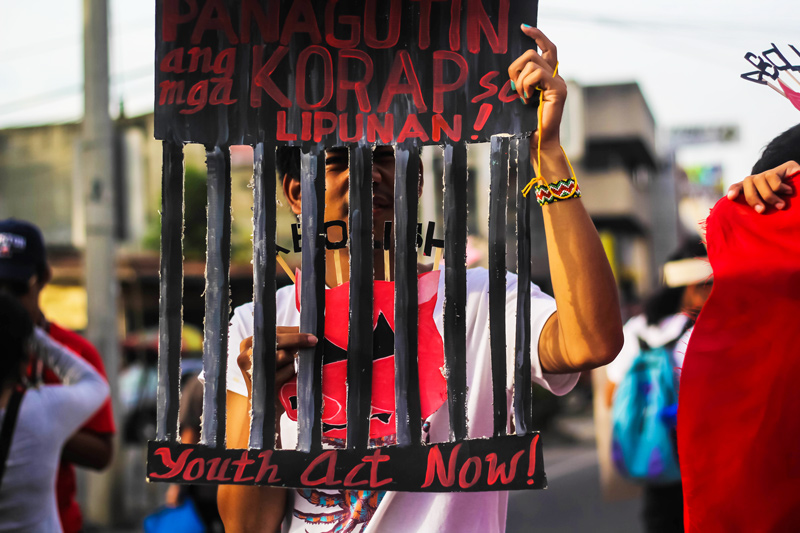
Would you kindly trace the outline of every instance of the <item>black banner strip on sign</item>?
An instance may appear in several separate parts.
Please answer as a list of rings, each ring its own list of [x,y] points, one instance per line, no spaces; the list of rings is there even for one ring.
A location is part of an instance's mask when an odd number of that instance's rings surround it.
[[[372,387],[373,341],[373,262],[374,249],[373,222],[372,151],[370,146],[351,146],[349,161],[350,255],[350,278],[349,295],[350,307],[347,360],[347,447],[351,449],[366,449],[369,440]]]
[[[493,404],[494,436],[506,435],[507,431],[506,358],[506,325],[505,318],[506,296],[506,232],[509,159],[509,136],[494,136],[491,138],[489,220],[489,287],[490,335]]]
[[[411,143],[396,146],[395,161],[395,187],[394,194],[395,216],[395,387],[397,442],[400,446],[419,445],[421,441],[421,414],[418,365],[418,301],[416,235],[420,160],[419,147]]]
[[[276,305],[275,301],[276,253],[276,203],[275,148],[259,142],[254,149],[254,238],[253,265],[254,277],[253,318],[254,322],[252,388],[252,414],[249,447],[255,449],[273,449],[275,445],[276,425],[275,399],[276,349]]]
[[[319,450],[310,454],[291,450],[249,450],[212,448],[194,445],[170,444],[151,441],[148,445],[148,481],[172,483],[262,485],[337,490],[376,490],[430,492],[466,492],[547,488],[539,433],[531,433],[522,437],[510,435],[491,439],[475,439],[458,442],[415,446],[387,446],[363,450],[337,449]]]
[[[300,332],[314,334],[318,340],[317,346],[301,349],[299,353],[297,385],[298,389],[298,439],[297,450],[307,452],[321,450],[322,380],[322,363],[324,342],[325,292],[325,235],[323,227],[325,200],[325,160],[316,147],[312,147],[310,152],[303,152],[301,158],[302,238],[302,264],[300,318]]]
[[[529,433],[532,429],[531,347],[531,333],[530,329],[531,307],[531,213],[535,199],[532,194],[527,198],[522,195],[520,184],[527,184],[533,176],[533,172],[530,161],[530,137],[525,137],[518,140],[517,223],[517,239],[518,291],[517,297],[514,404],[515,427],[517,435]]]
[[[444,334],[444,351],[447,374],[448,403],[450,422],[451,439],[461,440],[467,438],[466,393],[466,258],[467,224],[467,152],[466,143],[446,144],[444,151],[444,197],[445,271]]]
[[[208,207],[204,332],[203,363],[205,378],[201,435],[201,443],[211,446],[225,447],[226,381],[228,328],[229,312],[229,283],[231,215],[230,149],[217,146],[207,149],[207,185]]]
[[[163,141],[161,248],[159,320],[159,338],[157,412],[157,439],[175,441],[179,433],[178,425],[182,315],[183,263],[183,149],[181,144]]]

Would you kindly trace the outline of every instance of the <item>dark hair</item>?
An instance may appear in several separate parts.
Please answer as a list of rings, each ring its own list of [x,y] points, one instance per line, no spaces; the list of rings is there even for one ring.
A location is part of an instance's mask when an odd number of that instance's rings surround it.
[[[10,280],[0,280],[0,293],[4,292],[18,298],[23,296],[27,294],[30,290],[30,285],[26,282]]]
[[[0,339],[4,346],[0,351],[0,384],[4,385],[10,382],[17,382],[21,378],[19,369],[20,363],[24,361],[28,354],[28,345],[34,330],[34,324],[28,312],[16,298],[6,293],[0,293]]]
[[[751,174],[758,174],[781,165],[789,161],[793,161],[800,162],[800,123],[790,128],[770,141],[764,150],[760,158],[755,164],[752,169]]]
[[[293,146],[279,146],[276,152],[276,166],[279,180],[283,180],[283,176],[287,175],[294,180],[300,180],[301,174],[301,152],[299,147]],[[347,150],[343,147],[333,147],[326,150],[327,153],[336,152],[342,152]]]
[[[644,312],[648,324],[655,325],[665,318],[681,311],[681,305],[686,287],[672,287],[662,286],[644,302]],[[668,257],[667,262],[698,257],[707,257],[707,250],[698,236],[686,240],[682,245]]]
[[[278,173],[278,179],[282,180],[285,175],[288,175],[292,180],[300,180],[300,148],[292,146],[281,146],[277,148],[276,159],[276,165]]]

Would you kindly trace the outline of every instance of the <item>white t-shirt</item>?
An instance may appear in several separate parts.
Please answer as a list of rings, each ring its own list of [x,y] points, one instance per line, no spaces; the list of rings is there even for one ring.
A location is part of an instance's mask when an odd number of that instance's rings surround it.
[[[607,378],[615,384],[619,384],[628,372],[640,350],[639,337],[652,348],[657,348],[670,343],[681,337],[683,341],[676,344],[673,354],[674,361],[676,369],[682,368],[689,332],[684,333],[689,318],[683,313],[669,316],[663,319],[657,324],[648,324],[644,314],[630,318],[623,328],[624,342],[622,349],[613,362],[606,366]]]
[[[505,530],[508,492],[462,493],[429,493],[385,492],[365,528],[363,522],[355,527],[354,532],[438,532],[464,531],[499,532]],[[467,296],[466,313],[467,335],[467,398],[468,434],[470,438],[489,437],[493,432],[491,366],[489,335],[489,278],[486,269],[469,269],[467,273]],[[532,284],[531,295],[531,369],[533,382],[558,395],[565,394],[574,388],[579,374],[543,375],[538,356],[538,340],[545,323],[555,310],[555,301]],[[335,505],[324,507],[312,504],[293,490],[295,513],[284,529],[292,533],[329,531],[337,519],[314,524],[299,518],[295,514],[334,515],[348,515],[349,506],[343,491],[319,491],[331,496],[329,503],[336,501]],[[253,334],[252,304],[246,304],[235,309],[230,326],[227,383],[227,389],[246,396],[245,380],[237,364],[240,342]],[[517,276],[509,273],[507,277],[506,319],[507,368],[513,369],[517,288]],[[299,313],[296,308],[294,285],[276,291],[277,325],[299,326]],[[428,418],[430,442],[446,442],[449,437],[449,413],[446,403]],[[281,439],[284,449],[296,446],[297,424],[284,413],[280,422]],[[444,275],[440,279],[434,315],[434,321],[441,335],[443,327]],[[510,406],[513,372],[509,372],[508,394]],[[377,505],[377,497],[373,497],[366,505]]]

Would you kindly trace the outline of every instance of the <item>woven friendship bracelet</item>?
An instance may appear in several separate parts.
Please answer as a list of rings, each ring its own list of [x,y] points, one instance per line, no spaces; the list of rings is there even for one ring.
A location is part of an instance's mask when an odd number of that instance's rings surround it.
[[[525,198],[531,190],[534,190],[537,202],[541,206],[553,203],[558,201],[581,197],[574,170],[564,149],[561,147],[562,153],[569,167],[572,177],[563,179],[551,184],[541,175],[541,134],[538,138],[537,151],[537,175],[521,190]],[[543,89],[539,89],[538,132],[542,132],[543,93]],[[554,78],[558,72],[558,62],[553,73]]]
[[[534,187],[537,203],[541,206],[547,205],[559,201],[575,198],[581,198],[581,193],[576,180],[572,178],[566,178],[553,183],[546,184],[540,181]]]

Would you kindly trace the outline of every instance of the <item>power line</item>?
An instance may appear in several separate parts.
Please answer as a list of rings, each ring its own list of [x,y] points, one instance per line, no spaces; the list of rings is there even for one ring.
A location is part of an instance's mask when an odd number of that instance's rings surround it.
[[[797,31],[796,27],[776,25],[772,23],[765,27],[761,27],[750,24],[736,24],[732,23],[714,24],[703,22],[674,21],[637,18],[626,18],[612,17],[596,14],[588,14],[576,11],[557,9],[542,9],[539,14],[539,19],[550,18],[578,22],[582,22],[633,30],[642,29],[683,30],[709,32],[739,32],[743,31],[774,34],[780,32],[793,33]]]
[[[64,49],[64,44],[72,48],[82,47],[82,33],[72,33],[43,41],[38,41],[32,44],[24,44],[6,49],[0,49],[0,56],[6,59],[2,62],[9,62],[27,58],[48,53],[52,53],[54,49]],[[124,35],[136,31],[152,27],[152,20],[149,18],[118,26],[112,33],[112,38],[118,35]]]
[[[34,107],[59,99],[77,94],[83,91],[83,84],[79,84],[58,89],[48,92],[35,95],[0,106],[0,114],[7,114],[19,111],[23,109]]]
[[[75,85],[67,86],[43,93],[26,97],[25,98],[0,105],[0,114],[8,114],[49,103],[55,100],[75,95],[81,93],[84,88],[83,83]],[[153,65],[143,67],[116,74],[112,77],[111,86],[119,85],[137,80],[153,74]]]

